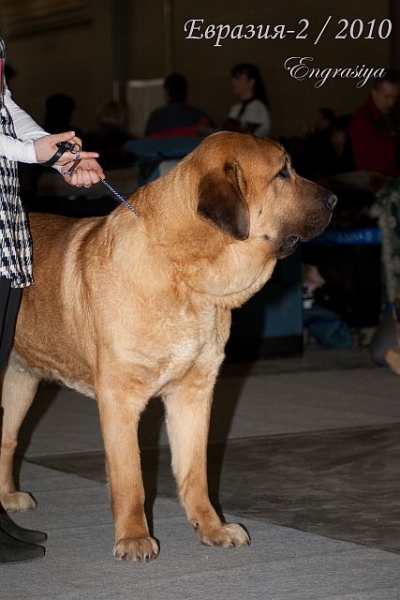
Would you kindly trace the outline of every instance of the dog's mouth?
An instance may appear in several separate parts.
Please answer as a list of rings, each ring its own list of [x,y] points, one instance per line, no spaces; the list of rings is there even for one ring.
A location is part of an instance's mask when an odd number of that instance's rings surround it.
[[[293,252],[295,251],[295,250],[298,246],[301,240],[300,236],[296,235],[288,235],[284,240],[279,249],[279,253],[281,257],[283,257],[287,256]]]

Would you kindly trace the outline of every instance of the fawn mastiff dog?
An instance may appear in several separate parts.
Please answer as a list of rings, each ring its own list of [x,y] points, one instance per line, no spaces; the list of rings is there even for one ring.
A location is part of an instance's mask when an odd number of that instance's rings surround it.
[[[210,136],[165,176],[137,190],[129,199],[135,214],[122,205],[105,217],[75,219],[51,215],[32,215],[35,284],[24,292],[16,333],[14,351],[4,378],[2,439],[0,458],[0,500],[7,510],[27,510],[35,507],[34,499],[27,493],[16,490],[11,472],[18,431],[42,378],[55,380],[97,399],[105,450],[115,527],[114,557],[137,561],[155,558],[159,549],[156,540],[150,536],[144,510],[144,497],[137,432],[140,416],[150,398],[158,395],[164,402],[173,469],[179,495],[189,522],[204,544],[224,547],[249,545],[250,537],[240,525],[222,522],[210,502],[207,489],[206,454],[209,421],[213,390],[230,330],[231,309],[240,306],[267,282],[278,259],[289,255],[300,242],[316,236],[328,225],[336,200],[332,193],[296,175],[286,152],[278,143],[244,134],[223,132]]]

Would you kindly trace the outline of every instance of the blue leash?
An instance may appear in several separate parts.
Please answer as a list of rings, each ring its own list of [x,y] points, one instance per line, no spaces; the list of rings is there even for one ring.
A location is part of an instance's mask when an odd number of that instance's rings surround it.
[[[112,192],[115,197],[135,214],[137,214],[136,211],[132,205],[128,203],[125,197],[123,196],[118,192],[104,179],[102,179],[101,182],[102,183]]]
[[[136,211],[132,205],[127,202],[126,198],[119,193],[104,179],[100,181],[111,191],[114,196],[130,210],[136,215],[137,215]],[[79,152],[78,153],[74,163],[64,174],[68,176],[71,176],[73,172],[79,163],[80,159]],[[66,150],[63,146],[62,153]]]

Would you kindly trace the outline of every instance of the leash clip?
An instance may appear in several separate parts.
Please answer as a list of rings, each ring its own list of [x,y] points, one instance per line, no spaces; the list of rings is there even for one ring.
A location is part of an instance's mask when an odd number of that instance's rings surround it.
[[[80,157],[80,153],[78,152],[76,153],[77,157],[76,156],[75,160],[71,166],[68,170],[64,172],[64,175],[70,177],[75,169],[77,167],[81,160]]]

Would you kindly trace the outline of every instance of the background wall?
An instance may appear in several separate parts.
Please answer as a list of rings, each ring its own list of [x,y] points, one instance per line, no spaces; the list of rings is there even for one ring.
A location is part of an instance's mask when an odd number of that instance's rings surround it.
[[[2,0],[0,6],[0,27],[6,42],[7,61],[17,72],[17,76],[12,80],[11,85],[15,100],[39,122],[43,121],[46,97],[53,93],[60,92],[73,96],[77,103],[77,109],[73,120],[85,129],[92,126],[94,121],[93,115],[98,105],[113,94],[113,31],[112,2],[108,0],[97,0],[87,3],[90,20],[81,24],[76,24],[72,27],[48,30],[19,37],[14,37],[10,26],[4,17],[8,4],[16,7],[21,0]],[[36,0],[21,2],[22,5],[30,5],[34,14]]]
[[[51,93],[62,92],[72,95],[78,103],[74,121],[85,129],[94,127],[94,112],[101,102],[113,95],[122,95],[126,79],[162,77],[172,70],[183,73],[189,80],[190,102],[207,110],[218,125],[222,123],[233,100],[229,80],[230,69],[236,62],[249,61],[259,66],[266,84],[272,117],[274,136],[300,135],[313,123],[318,106],[330,106],[340,114],[352,112],[366,98],[368,87],[356,88],[356,81],[351,79],[330,80],[319,89],[315,88],[316,79],[296,82],[283,67],[284,61],[291,56],[313,56],[313,67],[353,67],[364,64],[369,67],[388,67],[393,56],[393,35],[387,40],[375,40],[355,39],[335,40],[334,36],[340,31],[339,20],[345,18],[349,20],[361,19],[366,34],[369,29],[368,22],[375,18],[378,23],[391,15],[391,0],[335,0],[294,2],[290,0],[232,0],[220,3],[203,0],[93,0],[85,2],[90,19],[86,22],[62,29],[15,37],[6,18],[7,5],[17,6],[23,0],[2,0],[0,11],[0,25],[7,44],[8,60],[19,73],[12,83],[15,99],[39,121],[43,119],[45,98]],[[184,23],[195,18],[204,20],[204,24],[258,24],[285,25],[287,29],[300,31],[299,21],[306,18],[310,22],[307,40],[296,39],[292,33],[284,39],[270,40],[224,40],[221,47],[214,47],[215,40],[185,40]],[[328,15],[333,17],[320,42],[315,46],[313,42]],[[38,0],[30,0],[29,6],[34,7]]]
[[[353,80],[331,80],[319,89],[315,89],[315,80],[299,82],[289,76],[283,65],[287,58],[293,56],[313,56],[315,66],[326,67],[341,67],[363,64],[374,66],[388,66],[390,46],[387,41],[360,41],[350,40],[334,41],[333,37],[340,29],[336,22],[345,17],[351,21],[357,17],[365,22],[375,18],[379,20],[388,16],[388,2],[369,0],[327,1],[303,0],[299,2],[284,0],[269,2],[262,0],[251,0],[247,2],[230,2],[229,10],[219,8],[219,2],[205,10],[202,0],[192,0],[189,10],[185,0],[175,0],[173,16],[173,57],[182,72],[192,73],[192,92],[198,103],[210,109],[213,104],[215,117],[221,122],[231,101],[228,74],[233,64],[244,61],[255,63],[262,71],[266,85],[270,103],[274,133],[279,135],[300,134],[304,125],[313,123],[316,110],[319,106],[329,106],[341,113],[351,111],[364,99],[368,88],[357,90]],[[220,48],[213,47],[212,42],[184,40],[180,33],[186,20],[197,16],[211,23],[258,23],[285,24],[288,29],[300,32],[299,20],[306,18],[310,20],[307,40],[298,40],[289,34],[285,39],[252,41],[244,40],[226,40]],[[328,15],[332,15],[331,25],[316,47],[313,42]]]

